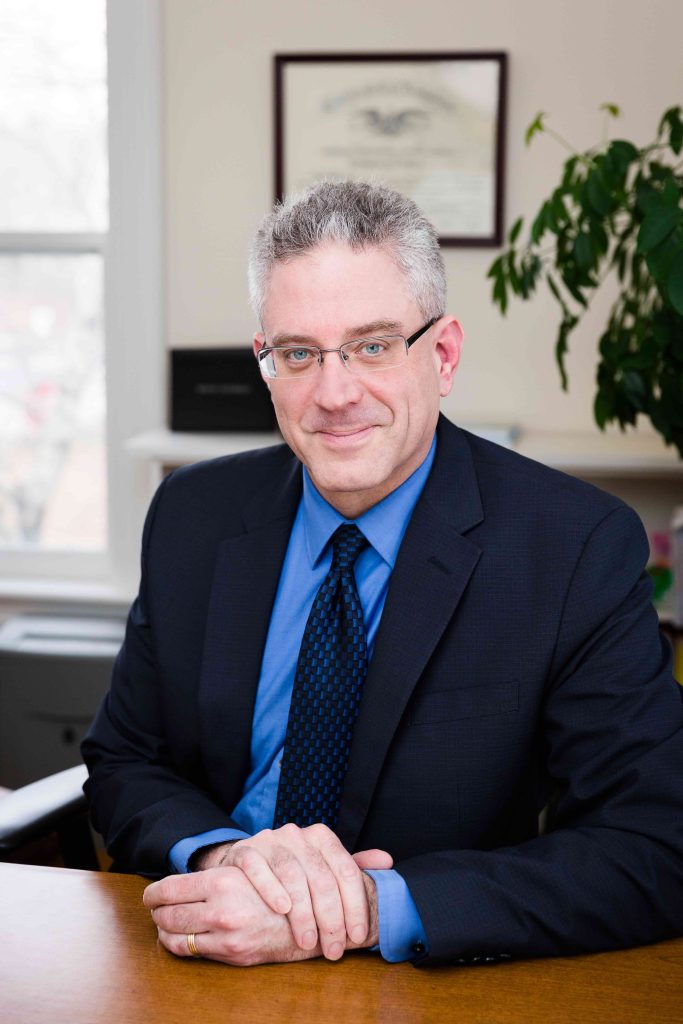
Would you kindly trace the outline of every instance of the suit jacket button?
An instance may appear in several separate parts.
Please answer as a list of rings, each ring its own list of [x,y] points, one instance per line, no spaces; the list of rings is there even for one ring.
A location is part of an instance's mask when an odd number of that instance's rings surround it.
[[[415,942],[412,947],[412,951],[417,955],[422,955],[426,952],[425,945],[421,942]]]

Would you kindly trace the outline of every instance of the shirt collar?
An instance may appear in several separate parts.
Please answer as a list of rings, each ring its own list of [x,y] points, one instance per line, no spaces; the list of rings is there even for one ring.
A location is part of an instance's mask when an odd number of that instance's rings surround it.
[[[370,544],[388,565],[393,569],[401,542],[411,516],[430,472],[436,452],[436,434],[426,457],[414,473],[396,489],[354,521]],[[349,522],[320,495],[304,466],[303,473],[303,522],[308,556],[312,567],[318,562],[336,529],[344,522]]]

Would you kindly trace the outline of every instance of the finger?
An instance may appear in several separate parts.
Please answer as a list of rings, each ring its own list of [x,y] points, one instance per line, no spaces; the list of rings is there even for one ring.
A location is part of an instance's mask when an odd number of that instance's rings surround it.
[[[292,908],[292,901],[286,889],[276,876],[263,855],[247,843],[237,843],[231,854],[231,864],[243,872],[264,901],[274,912],[281,914],[288,914]]]
[[[190,957],[193,955],[190,951],[187,938],[187,934],[181,934],[167,931],[158,927],[158,937],[163,946],[170,952],[176,956],[181,957]],[[201,956],[209,956],[207,939],[209,938],[209,933],[203,933],[201,934],[195,934],[195,945],[198,951]]]
[[[324,825],[314,825],[305,830],[307,839],[316,846],[328,865],[337,885],[342,907],[343,918],[342,951],[336,950],[335,960],[343,951],[347,934],[355,944],[361,944],[366,940],[370,923],[366,892],[360,868],[332,831]],[[316,917],[321,923],[316,910]]]
[[[213,884],[216,869],[210,869],[202,872],[173,875],[164,878],[147,886],[143,894],[143,904],[150,909],[164,905],[196,902],[205,900],[208,895]]]
[[[346,942],[346,927],[342,897],[338,880],[322,855],[316,849],[305,855],[305,866],[313,911],[317,927],[320,945],[324,956],[329,959],[337,961],[343,954]]]
[[[389,869],[393,867],[393,859],[391,855],[385,851],[377,849],[366,850],[353,854],[353,859],[361,870],[369,869],[380,870]]]
[[[209,913],[207,903],[199,903],[180,905],[167,905],[152,909],[151,916],[158,928],[170,933],[181,934],[186,934],[190,932],[199,933],[209,929],[208,919]]]
[[[275,845],[272,850],[270,861],[271,869],[284,887],[291,901],[291,910],[287,916],[295,942],[301,950],[313,950],[318,942],[319,936],[307,874],[297,857],[283,845]]]

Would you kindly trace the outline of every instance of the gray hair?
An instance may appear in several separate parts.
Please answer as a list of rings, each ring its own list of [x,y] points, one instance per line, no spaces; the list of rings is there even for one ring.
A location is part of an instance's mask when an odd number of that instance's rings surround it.
[[[273,265],[306,253],[326,242],[343,243],[356,250],[376,246],[386,251],[406,275],[410,290],[426,320],[439,318],[445,313],[446,290],[445,269],[435,229],[412,200],[385,186],[366,182],[325,180],[314,184],[304,191],[285,198],[260,224],[250,249],[248,270],[249,292],[252,306],[262,325],[268,281]]]

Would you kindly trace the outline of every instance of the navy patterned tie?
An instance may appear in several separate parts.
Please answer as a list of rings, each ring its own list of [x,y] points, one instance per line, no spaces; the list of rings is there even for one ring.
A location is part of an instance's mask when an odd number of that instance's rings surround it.
[[[277,828],[292,821],[302,827],[321,822],[333,828],[336,823],[354,729],[367,670],[367,646],[363,615],[353,570],[357,556],[368,542],[355,524],[343,524],[332,537],[333,551],[332,565],[314,600],[304,632],[297,666],[287,727],[273,827]]]

